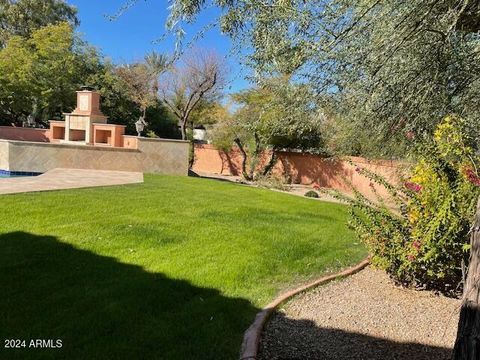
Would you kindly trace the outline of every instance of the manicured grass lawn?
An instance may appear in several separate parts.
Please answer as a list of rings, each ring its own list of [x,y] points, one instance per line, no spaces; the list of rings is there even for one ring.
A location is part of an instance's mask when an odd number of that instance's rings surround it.
[[[364,257],[366,252],[346,227],[346,210],[342,205],[320,202],[271,191],[204,179],[146,175],[144,184],[112,187],[0,196],[1,211],[0,236],[0,358],[40,359],[45,358],[80,359],[236,359],[243,333],[252,321],[256,312],[280,291],[323,273],[351,265]],[[28,349],[29,339],[62,339],[62,349]],[[3,339],[25,339],[27,349],[4,350]]]

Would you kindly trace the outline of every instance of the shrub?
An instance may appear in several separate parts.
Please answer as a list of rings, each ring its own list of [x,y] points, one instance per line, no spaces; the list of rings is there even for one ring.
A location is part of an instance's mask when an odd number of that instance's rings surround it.
[[[351,219],[350,224],[369,249],[373,264],[385,269],[395,279],[405,285],[434,289],[447,293],[455,293],[461,290],[462,262],[469,248],[468,235],[475,211],[476,200],[480,194],[479,157],[474,151],[474,144],[461,119],[454,116],[448,116],[439,124],[429,145],[423,146],[419,160],[401,184],[396,186],[389,183],[382,177],[358,166],[355,171],[370,179],[372,188],[376,194],[375,185],[385,186],[398,211],[386,206],[386,200],[377,195],[377,201],[369,200],[352,187],[354,198],[349,198],[337,192],[332,195],[350,204]]]
[[[317,192],[313,190],[311,190],[307,191],[304,195],[305,197],[314,198],[319,198],[319,196]]]
[[[255,184],[260,187],[279,190],[283,191],[287,191],[289,190],[289,186],[288,186],[285,178],[281,176],[271,175],[258,175],[255,179]]]

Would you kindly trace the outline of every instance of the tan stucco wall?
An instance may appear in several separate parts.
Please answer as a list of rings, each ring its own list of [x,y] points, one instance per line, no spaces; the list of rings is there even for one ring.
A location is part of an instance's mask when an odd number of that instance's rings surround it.
[[[3,169],[13,171],[44,172],[54,168],[69,168],[151,172],[156,173],[178,175],[188,175],[188,142],[162,139],[138,139],[138,149],[112,148],[108,147],[45,143],[0,140],[0,153],[6,153],[4,144],[8,144],[8,167],[0,166]]]
[[[6,142],[0,142],[0,170],[9,170],[9,144]]]
[[[150,172],[156,172],[183,175],[188,175],[189,141],[173,140],[160,139],[138,138],[138,151],[145,155],[142,161],[144,169],[152,169]],[[145,173],[149,171],[144,170]]]

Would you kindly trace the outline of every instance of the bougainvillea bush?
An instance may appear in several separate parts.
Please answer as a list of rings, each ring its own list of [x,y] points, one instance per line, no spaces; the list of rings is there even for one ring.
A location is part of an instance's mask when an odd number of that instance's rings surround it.
[[[357,172],[371,180],[370,186],[378,198],[368,199],[352,187],[354,198],[348,197],[337,192],[333,195],[350,204],[351,218],[350,224],[369,249],[373,264],[386,270],[396,280],[405,285],[434,289],[453,294],[461,291],[462,263],[468,253],[469,245],[468,236],[475,211],[476,202],[480,192],[480,158],[475,149],[475,140],[469,137],[469,131],[462,119],[450,115],[439,124],[430,143],[422,147],[419,158],[399,185],[393,185],[380,176],[360,167],[355,168]],[[388,191],[389,199],[381,198],[376,191],[377,186],[384,186]]]

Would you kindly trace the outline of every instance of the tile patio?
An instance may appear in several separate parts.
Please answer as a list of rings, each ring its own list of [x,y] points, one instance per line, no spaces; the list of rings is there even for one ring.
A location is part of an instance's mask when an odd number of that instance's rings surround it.
[[[9,194],[30,192],[56,190],[91,187],[130,184],[143,182],[143,173],[139,172],[112,171],[106,170],[93,170],[56,168],[38,176],[18,178],[4,178],[0,179],[0,194]]]

